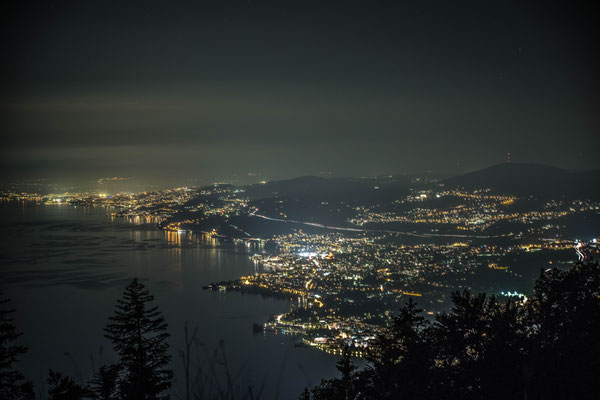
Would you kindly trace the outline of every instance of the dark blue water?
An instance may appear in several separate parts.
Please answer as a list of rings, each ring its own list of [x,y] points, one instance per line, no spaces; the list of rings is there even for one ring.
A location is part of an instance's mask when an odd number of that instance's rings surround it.
[[[16,308],[15,323],[24,334],[21,341],[30,349],[20,364],[21,371],[41,390],[48,368],[64,371],[82,381],[87,380],[98,366],[114,360],[114,354],[102,330],[125,286],[135,276],[150,288],[169,325],[171,350],[176,378],[172,396],[183,399],[183,374],[178,351],[183,348],[183,333],[186,320],[191,329],[199,327],[198,339],[211,351],[223,343],[234,386],[243,392],[249,384],[255,386],[255,393],[264,384],[264,399],[296,399],[304,387],[317,384],[320,379],[334,376],[336,357],[311,349],[295,347],[298,338],[268,334],[254,335],[250,329],[253,322],[264,322],[269,315],[286,311],[290,302],[234,293],[223,293],[203,290],[202,286],[215,281],[232,279],[253,272],[256,268],[242,248],[237,249],[230,246],[212,247],[200,238],[158,231],[154,224],[137,221],[111,220],[103,208],[79,208],[63,205],[41,206],[17,206],[13,204],[1,204],[0,215],[2,225],[0,245],[0,288],[12,301],[12,306]],[[198,349],[199,364],[207,368],[203,347]],[[224,367],[216,365],[218,375],[226,388]]]

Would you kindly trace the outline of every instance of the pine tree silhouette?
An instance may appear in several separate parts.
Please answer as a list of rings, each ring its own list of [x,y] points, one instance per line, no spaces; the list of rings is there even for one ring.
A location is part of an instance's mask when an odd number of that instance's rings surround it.
[[[72,377],[63,375],[62,373],[50,370],[48,375],[47,382],[49,386],[48,395],[48,400],[81,400],[92,397],[92,393],[89,389],[78,384]]]
[[[122,299],[118,299],[114,316],[109,318],[110,322],[105,329],[105,336],[112,341],[114,350],[120,355],[119,365],[122,371],[119,381],[120,397],[125,400],[143,400],[168,399],[166,392],[171,386],[173,373],[168,367],[172,357],[167,353],[168,347],[166,340],[170,335],[166,332],[167,324],[156,306],[150,306],[154,298],[145,287],[135,278],[126,288]]]
[[[101,400],[117,400],[119,396],[117,387],[120,374],[120,366],[112,364],[110,365],[104,365],[95,373],[94,378],[91,382],[91,389],[96,399]]]
[[[31,382],[23,382],[24,377],[19,371],[14,368],[14,363],[17,363],[19,357],[26,353],[27,348],[14,342],[23,334],[18,332],[13,324],[12,314],[15,310],[6,307],[9,301],[8,299],[0,299],[0,398],[5,400],[34,398]]]
[[[353,394],[353,375],[356,369],[356,368],[352,361],[351,357],[351,353],[347,345],[343,348],[341,359],[337,362],[336,366],[341,375],[340,384],[340,391],[343,399],[348,400],[354,397]]]

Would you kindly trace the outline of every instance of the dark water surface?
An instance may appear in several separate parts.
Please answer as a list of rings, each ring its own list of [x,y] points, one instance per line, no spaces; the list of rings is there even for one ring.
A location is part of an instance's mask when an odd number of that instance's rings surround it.
[[[199,339],[210,349],[216,349],[222,339],[232,375],[239,374],[233,383],[242,390],[250,384],[258,388],[265,382],[265,399],[296,399],[305,386],[317,384],[320,379],[334,376],[336,357],[311,349],[295,347],[298,338],[271,334],[252,335],[252,322],[264,322],[269,315],[286,311],[290,302],[236,293],[224,293],[202,290],[202,286],[214,281],[227,280],[255,271],[255,266],[243,250],[227,246],[216,248],[208,247],[195,237],[159,231],[154,224],[138,221],[110,220],[105,209],[74,207],[63,205],[41,206],[20,206],[3,204],[0,208],[1,233],[0,248],[0,288],[11,300],[16,311],[15,320],[19,330],[24,331],[22,342],[30,349],[19,366],[40,390],[49,368],[61,370],[83,381],[91,377],[93,369],[115,359],[110,344],[103,336],[103,328],[126,284],[134,277],[141,279],[149,288],[169,324],[176,381],[172,394],[174,398],[183,398],[183,375],[178,350],[183,348],[183,330],[186,320],[190,327],[199,326]],[[224,380],[222,367],[219,374]]]

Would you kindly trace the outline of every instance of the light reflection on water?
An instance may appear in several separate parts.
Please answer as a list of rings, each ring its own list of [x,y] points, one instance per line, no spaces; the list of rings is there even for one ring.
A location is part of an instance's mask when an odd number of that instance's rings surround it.
[[[295,339],[287,336],[255,335],[251,333],[252,322],[264,322],[269,315],[287,310],[290,302],[234,293],[224,293],[201,290],[207,283],[233,279],[252,272],[258,267],[247,256],[261,249],[255,244],[235,245],[221,242],[210,235],[161,231],[156,228],[156,221],[144,218],[130,220],[112,217],[105,209],[58,205],[51,206],[0,208],[0,219],[3,223],[0,245],[0,280],[3,290],[13,301],[13,306],[17,309],[16,324],[24,332],[23,341],[30,349],[22,364],[23,371],[37,384],[43,380],[48,368],[56,368],[83,379],[90,376],[92,367],[111,360],[113,356],[102,330],[122,289],[133,276],[139,277],[151,290],[170,327],[173,355],[182,347],[184,322],[200,327],[200,340],[213,349],[221,339],[225,342],[230,363],[239,367],[245,364],[243,376],[258,386],[267,375],[267,398],[272,398],[277,380],[281,381],[280,398],[296,398],[305,385],[318,383],[321,378],[334,375],[336,358],[313,350],[294,347]],[[174,359],[176,374],[181,377],[180,360]],[[180,392],[180,381],[174,389]]]

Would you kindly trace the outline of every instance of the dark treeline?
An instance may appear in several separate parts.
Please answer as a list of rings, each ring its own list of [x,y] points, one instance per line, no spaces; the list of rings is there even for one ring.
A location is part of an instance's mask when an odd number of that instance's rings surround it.
[[[171,357],[168,352],[167,337],[167,324],[156,306],[152,306],[153,295],[135,278],[125,289],[122,299],[117,300],[114,313],[105,329],[105,336],[110,339],[119,358],[118,363],[100,366],[89,383],[79,383],[74,379],[59,372],[50,370],[46,381],[48,389],[46,396],[39,396],[51,400],[76,400],[87,399],[110,400],[161,400],[169,398],[167,392],[171,385],[173,374],[169,367]],[[34,399],[35,396],[32,383],[25,381],[21,373],[16,370],[14,364],[19,356],[26,352],[25,348],[15,344],[19,336],[12,322],[11,314],[15,311],[3,307],[0,313],[0,399],[5,400]],[[7,304],[5,299],[1,305]]]
[[[485,294],[473,294],[467,291],[452,293],[452,307],[450,311],[437,315],[433,322],[427,321],[412,299],[402,308],[384,333],[379,335],[370,349],[367,366],[359,371],[353,366],[347,350],[338,365],[341,377],[323,381],[311,391],[307,388],[300,398],[308,400],[391,399],[597,399],[600,393],[600,286],[600,265],[596,262],[579,263],[568,271],[553,269],[542,272],[535,285],[532,297],[523,304],[511,301],[503,303]]]
[[[378,336],[369,350],[366,366],[359,370],[353,365],[348,347],[338,363],[340,377],[322,381],[316,387],[306,388],[300,399],[314,400],[429,399],[578,399],[597,398],[600,388],[597,372],[600,368],[600,265],[596,262],[584,262],[565,272],[555,269],[544,271],[536,282],[532,297],[525,302],[500,302],[495,297],[465,291],[452,293],[453,307],[430,322],[423,317],[422,312],[412,300],[402,307],[384,332]],[[127,287],[105,329],[105,336],[110,339],[119,358],[118,362],[100,367],[90,382],[81,383],[56,371],[48,371],[47,392],[39,397],[55,400],[101,399],[146,400],[167,399],[173,376],[167,342],[167,325],[157,307],[152,305],[153,296],[135,278]],[[12,321],[13,311],[4,299],[0,303],[0,400],[35,399],[34,388],[15,367],[26,348],[18,344],[19,334]],[[190,346],[196,342],[196,331],[188,338],[186,326],[186,350],[180,354],[186,368],[186,399],[259,399],[264,388],[244,388],[235,395],[230,382],[219,386],[215,364],[226,364],[224,349],[211,355],[205,348],[207,367],[212,372],[204,378],[190,382]]]

